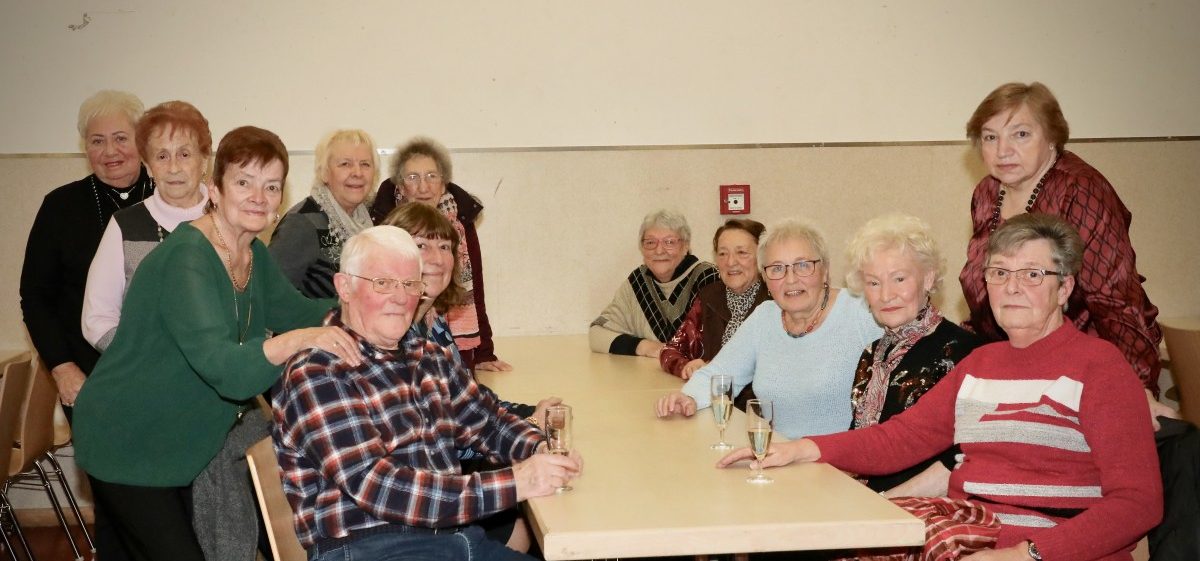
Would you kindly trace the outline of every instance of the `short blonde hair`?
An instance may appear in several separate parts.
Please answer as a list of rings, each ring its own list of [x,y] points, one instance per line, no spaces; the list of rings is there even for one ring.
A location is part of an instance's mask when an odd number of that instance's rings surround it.
[[[685,216],[678,212],[671,210],[661,209],[650,213],[645,216],[639,229],[638,239],[639,245],[644,236],[646,231],[652,228],[662,228],[670,230],[678,235],[684,241],[690,243],[691,235],[691,231]]]
[[[144,111],[144,105],[138,97],[131,93],[114,90],[101,90],[88,98],[81,104],[78,114],[77,128],[81,139],[86,138],[88,125],[93,118],[115,114],[121,114],[127,117],[132,125],[136,125]]]
[[[761,269],[766,263],[766,252],[772,245],[786,241],[800,240],[809,243],[817,252],[820,259],[827,269],[831,265],[824,237],[815,227],[799,219],[787,219],[768,228],[765,237],[759,246],[758,255],[758,262]]]
[[[314,157],[315,183],[321,183],[321,177],[328,168],[331,147],[336,143],[344,143],[354,146],[365,145],[371,153],[373,174],[368,184],[368,199],[370,199],[373,191],[378,183],[379,173],[379,160],[373,139],[366,131],[359,129],[340,129],[323,136],[316,146]]]
[[[917,217],[904,214],[889,214],[872,219],[861,227],[848,244],[846,254],[849,262],[846,283],[851,292],[861,295],[863,286],[862,268],[882,250],[897,249],[908,251],[917,261],[923,272],[934,271],[936,276],[931,293],[940,288],[945,272],[945,261],[931,233],[929,225]]]

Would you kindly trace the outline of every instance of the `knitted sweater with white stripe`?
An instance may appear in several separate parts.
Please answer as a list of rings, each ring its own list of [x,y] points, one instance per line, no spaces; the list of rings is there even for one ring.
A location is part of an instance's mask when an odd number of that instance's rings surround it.
[[[1003,525],[998,549],[1032,539],[1046,560],[1074,559],[1129,560],[1133,544],[1160,520],[1162,509],[1161,481],[1146,397],[1126,361],[1114,345],[1081,333],[1068,322],[1048,336],[1021,350],[1003,341],[976,349],[908,411],[871,428],[815,438],[823,460],[839,468],[865,474],[890,473],[909,466],[957,443],[963,452],[949,482],[951,498],[976,498],[997,513]],[[1064,518],[1058,509],[1082,511]]]

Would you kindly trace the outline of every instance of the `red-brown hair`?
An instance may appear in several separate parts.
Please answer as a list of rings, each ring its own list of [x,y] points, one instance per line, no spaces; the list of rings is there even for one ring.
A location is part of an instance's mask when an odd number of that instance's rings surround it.
[[[285,181],[289,170],[289,163],[287,149],[277,135],[270,131],[252,126],[242,126],[227,133],[221,140],[216,153],[214,168],[214,186],[223,193],[222,183],[225,170],[228,165],[244,166],[256,163],[263,166],[277,160],[283,165],[283,177]]]
[[[148,142],[154,132],[163,129],[170,135],[178,131],[193,135],[197,142],[197,148],[202,156],[206,158],[212,155],[212,138],[208,121],[195,106],[187,102],[177,100],[164,102],[146,111],[138,121],[135,130],[139,155],[144,162],[150,161]]]
[[[716,230],[713,239],[713,252],[717,252],[718,241],[721,234],[728,230],[734,229],[744,231],[753,237],[757,245],[761,236],[765,231],[765,226],[760,222],[748,219],[728,219],[725,223]]]
[[[1056,98],[1046,86],[1039,82],[1027,84],[1013,82],[1005,84],[992,91],[979,105],[966,124],[967,137],[978,147],[980,141],[984,124],[993,117],[1005,111],[1017,112],[1021,106],[1027,106],[1037,121],[1042,127],[1047,137],[1060,153],[1069,139],[1069,127]]]
[[[453,258],[452,281],[449,285],[434,301],[434,307],[440,313],[445,314],[451,306],[459,305],[467,303],[466,290],[456,282],[461,272],[461,263],[459,259],[459,251],[460,237],[447,216],[435,207],[415,202],[407,202],[392,210],[380,224],[395,226],[407,231],[410,235],[433,239],[450,241]]]

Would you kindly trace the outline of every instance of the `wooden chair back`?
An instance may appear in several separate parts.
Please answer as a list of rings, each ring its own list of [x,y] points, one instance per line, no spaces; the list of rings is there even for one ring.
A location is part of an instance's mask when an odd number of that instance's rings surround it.
[[[1170,359],[1170,372],[1178,392],[1181,414],[1184,419],[1194,424],[1200,425],[1200,317],[1190,319],[1164,319],[1159,321],[1167,346]]]
[[[21,411],[21,404],[27,392],[32,372],[31,355],[27,353],[23,353],[3,364],[3,375],[0,379],[0,466],[4,466],[6,481],[8,476],[8,466],[11,466],[14,450],[14,443],[17,438]]]
[[[259,505],[263,515],[272,552],[276,561],[307,561],[307,553],[299,542],[295,532],[293,512],[283,490],[280,474],[280,469],[273,445],[272,439],[268,436],[251,446],[247,452],[247,459]]]
[[[40,366],[42,361],[35,358],[30,366],[30,371],[27,375],[28,381],[20,408],[16,439],[9,466],[8,475],[12,476],[32,470],[34,462],[55,447],[55,412],[58,406],[58,395],[57,386],[46,369]]]

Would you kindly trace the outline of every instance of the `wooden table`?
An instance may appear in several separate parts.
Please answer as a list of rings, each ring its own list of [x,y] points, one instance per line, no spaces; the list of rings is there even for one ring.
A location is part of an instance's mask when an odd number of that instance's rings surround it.
[[[722,453],[708,449],[719,435],[707,409],[690,419],[657,420],[652,407],[658,397],[681,386],[681,380],[661,372],[655,360],[590,353],[585,336],[497,338],[498,355],[515,366],[511,373],[479,372],[478,377],[505,399],[531,403],[549,395],[561,396],[574,408],[575,444],[585,459],[584,474],[572,483],[574,491],[527,501],[526,509],[546,559],[554,560],[921,545],[924,524],[839,471],[824,464],[795,465],[767,471],[775,483],[755,486],[744,481],[749,472],[745,464],[722,470],[713,466]],[[742,416],[736,411],[725,439],[739,447],[746,442]]]

